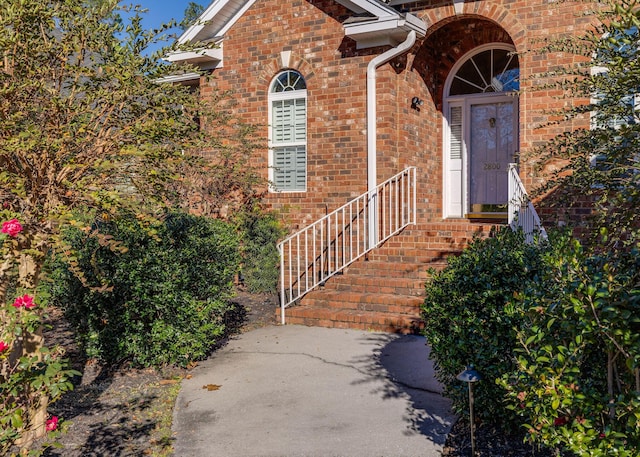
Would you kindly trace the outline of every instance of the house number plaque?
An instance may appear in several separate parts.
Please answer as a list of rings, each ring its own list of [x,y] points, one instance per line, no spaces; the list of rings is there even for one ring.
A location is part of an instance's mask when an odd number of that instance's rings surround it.
[[[499,163],[484,163],[484,170],[498,170],[501,168],[501,164]]]

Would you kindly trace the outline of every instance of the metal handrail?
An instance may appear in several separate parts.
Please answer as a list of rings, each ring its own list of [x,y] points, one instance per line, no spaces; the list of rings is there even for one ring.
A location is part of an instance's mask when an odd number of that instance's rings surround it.
[[[322,284],[361,257],[410,225],[416,223],[416,167],[409,167],[381,184],[374,189],[359,196],[310,225],[291,235],[277,245],[280,256],[280,293],[282,325],[285,323],[285,309],[317,286]]]
[[[509,188],[509,205],[508,222],[513,230],[517,230],[522,229],[527,243],[533,243],[537,235],[539,239],[548,240],[547,234],[520,178],[518,171],[518,167],[516,163],[510,163],[508,172],[509,174],[508,184]]]

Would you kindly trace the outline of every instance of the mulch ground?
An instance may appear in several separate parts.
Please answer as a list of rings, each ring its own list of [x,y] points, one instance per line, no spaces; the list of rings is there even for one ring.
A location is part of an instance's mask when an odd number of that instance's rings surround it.
[[[495,427],[479,425],[474,432],[476,457],[557,457],[555,451],[539,447],[525,442],[524,435],[510,435]],[[466,418],[462,418],[454,424],[443,449],[442,457],[471,457],[471,437],[469,423]]]

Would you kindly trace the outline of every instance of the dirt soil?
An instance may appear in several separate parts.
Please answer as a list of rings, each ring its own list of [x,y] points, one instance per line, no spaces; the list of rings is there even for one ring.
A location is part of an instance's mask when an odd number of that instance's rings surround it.
[[[51,413],[67,421],[67,430],[59,440],[60,447],[46,449],[44,457],[116,457],[151,456],[160,457],[172,455],[171,421],[174,402],[182,379],[189,376],[189,370],[177,368],[136,370],[126,366],[111,371],[92,360],[85,360],[73,341],[72,334],[59,312],[52,315],[53,329],[50,333],[48,341],[54,341],[64,346],[74,368],[82,373],[82,377],[75,381],[76,388],[48,408]],[[228,318],[227,326],[234,332],[244,332],[264,326],[277,324],[277,297],[270,295],[257,295],[241,292],[232,300],[237,305]],[[551,451],[536,449],[524,443],[521,436],[508,436],[494,428],[480,426],[476,431],[476,457],[553,457]],[[470,435],[468,422],[461,418],[454,426],[444,446],[443,457],[471,457]]]

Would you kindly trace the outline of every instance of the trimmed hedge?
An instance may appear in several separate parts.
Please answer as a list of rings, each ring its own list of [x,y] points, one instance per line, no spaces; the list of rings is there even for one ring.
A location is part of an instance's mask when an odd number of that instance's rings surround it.
[[[447,267],[433,276],[426,286],[426,295],[422,315],[426,325],[424,333],[431,348],[431,356],[435,363],[436,377],[445,386],[445,393],[453,402],[453,411],[461,414],[468,413],[468,398],[467,385],[455,378],[468,365],[472,365],[483,375],[483,380],[474,386],[476,416],[486,422],[499,423],[507,428],[517,425],[518,420],[512,410],[508,409],[503,400],[506,392],[495,383],[503,374],[513,372],[516,368],[514,351],[517,345],[516,330],[522,323],[524,313],[505,313],[505,309],[510,303],[515,293],[519,292],[538,277],[542,263],[539,248],[525,243],[522,233],[515,233],[508,227],[492,231],[489,238],[473,240],[460,256],[449,258]]]
[[[109,364],[127,361],[136,366],[186,365],[207,356],[225,331],[224,316],[228,309],[227,301],[233,289],[233,279],[239,268],[239,242],[237,232],[232,225],[221,221],[179,213],[170,213],[161,224],[149,226],[129,214],[109,222],[95,222],[93,227],[119,241],[128,249],[125,253],[117,253],[89,233],[78,230],[67,231],[65,238],[76,252],[78,265],[92,289],[86,287],[59,261],[53,264],[52,303],[61,307],[74,328],[87,354]],[[107,291],[97,291],[96,288],[106,283],[112,287]]]

